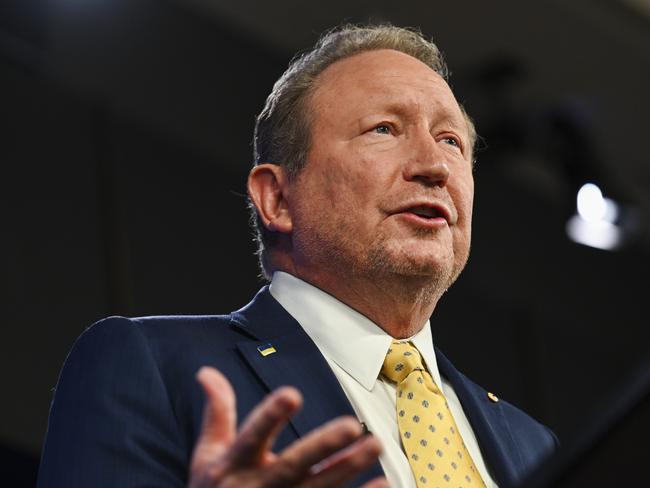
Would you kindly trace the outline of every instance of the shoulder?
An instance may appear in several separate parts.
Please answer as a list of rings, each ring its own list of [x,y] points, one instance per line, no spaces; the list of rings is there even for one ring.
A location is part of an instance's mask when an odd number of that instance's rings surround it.
[[[199,419],[204,396],[194,378],[199,368],[206,364],[218,367],[232,363],[237,342],[243,338],[230,324],[229,315],[221,316],[167,316],[131,318],[116,316],[105,318],[88,327],[78,338],[68,354],[58,380],[52,407],[52,419],[64,415],[66,419],[83,416],[95,416],[99,411],[109,419],[122,403],[151,417],[156,412],[167,411],[167,420],[173,418],[188,432],[195,427],[195,417]]]
[[[114,383],[117,377],[122,377],[124,381],[131,381],[137,376],[154,375],[165,382],[181,373],[192,376],[205,361],[205,357],[227,356],[221,352],[235,347],[236,342],[242,338],[242,334],[233,329],[229,315],[217,316],[164,316],[131,318],[114,316],[103,319],[88,327],[76,340],[66,359],[62,376],[91,379],[95,383]]]
[[[136,356],[140,361],[155,360],[163,353],[167,353],[189,342],[200,343],[202,336],[227,331],[230,320],[227,316],[168,316],[131,318],[119,316],[112,316],[98,321],[84,330],[76,340],[66,359],[66,367],[79,363],[86,367],[93,365],[102,366],[105,370],[107,365],[125,363]]]
[[[88,327],[79,337],[73,347],[73,351],[80,348],[121,350],[126,350],[134,346],[144,347],[156,350],[176,347],[181,344],[194,343],[199,343],[215,336],[221,337],[231,335],[235,337],[240,335],[230,330],[231,319],[230,315],[219,315],[217,316],[162,316],[134,317],[112,316],[101,320]]]
[[[162,334],[173,335],[183,335],[192,334],[208,327],[223,326],[231,322],[231,314],[226,315],[169,315],[137,317],[112,316],[99,320],[87,328],[81,335],[80,339],[99,337],[106,339],[115,335],[123,335],[140,334],[146,337]]]
[[[53,398],[39,476],[39,487],[80,486],[184,486],[186,466],[200,424],[203,396],[194,378],[198,365],[181,359],[188,341],[200,344],[207,341],[198,339],[204,329],[227,329],[227,317],[157,317],[143,318],[109,317],[92,325],[81,334],[70,351],[60,374]],[[118,451],[121,469],[116,469],[117,456]],[[158,460],[165,459],[164,467]]]

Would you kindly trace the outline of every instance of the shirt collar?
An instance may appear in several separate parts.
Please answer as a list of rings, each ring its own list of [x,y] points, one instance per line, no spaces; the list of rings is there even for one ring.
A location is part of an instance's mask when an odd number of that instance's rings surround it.
[[[270,287],[271,295],[292,315],[314,342],[325,357],[335,363],[350,375],[368,391],[372,390],[378,377],[387,351],[392,340],[391,336],[369,319],[326,292],[294,276],[284,272],[275,272]],[[433,345],[429,320],[427,320],[422,329],[410,339],[419,350],[428,369],[437,385],[441,386]]]

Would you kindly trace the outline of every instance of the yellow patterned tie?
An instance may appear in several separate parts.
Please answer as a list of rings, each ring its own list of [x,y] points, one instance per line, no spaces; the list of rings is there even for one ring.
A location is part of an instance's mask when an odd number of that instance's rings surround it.
[[[463,442],[443,394],[424,367],[418,349],[410,343],[394,341],[389,349],[381,371],[383,375],[397,384],[397,397],[396,404],[398,425],[403,446],[415,478],[418,488],[435,487],[465,488],[486,487]]]

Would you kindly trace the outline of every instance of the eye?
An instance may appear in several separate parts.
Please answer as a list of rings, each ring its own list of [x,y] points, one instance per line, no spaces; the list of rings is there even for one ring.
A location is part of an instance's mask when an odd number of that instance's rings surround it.
[[[392,131],[391,127],[387,124],[380,124],[378,125],[372,129],[375,133],[381,134],[388,135],[392,133]]]
[[[441,140],[447,144],[460,148],[460,143],[458,139],[454,137],[446,137]]]

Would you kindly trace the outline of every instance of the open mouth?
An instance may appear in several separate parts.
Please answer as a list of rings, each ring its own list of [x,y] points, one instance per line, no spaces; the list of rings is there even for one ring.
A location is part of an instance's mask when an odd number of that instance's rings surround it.
[[[422,218],[427,219],[431,219],[442,218],[446,220],[448,219],[441,209],[430,206],[422,205],[420,206],[412,207],[405,210],[405,212],[414,214]]]

